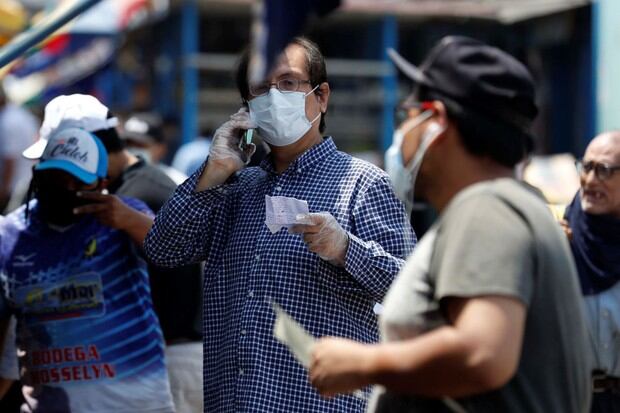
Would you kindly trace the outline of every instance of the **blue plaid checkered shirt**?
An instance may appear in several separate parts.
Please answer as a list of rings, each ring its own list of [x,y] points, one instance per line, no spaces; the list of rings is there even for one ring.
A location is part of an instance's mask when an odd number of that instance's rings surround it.
[[[362,412],[366,402],[352,396],[342,396],[329,400],[322,399],[309,384],[307,372],[273,336],[274,315],[270,303],[274,300],[315,336],[340,336],[363,342],[374,342],[379,339],[373,305],[382,300],[388,288],[414,246],[416,240],[401,203],[394,194],[388,176],[377,167],[338,151],[332,139],[327,137],[322,143],[306,151],[281,174],[276,174],[269,160],[256,167],[244,169],[221,186],[198,192],[194,190],[204,166],[178,189],[158,215],[145,243],[146,255],[157,264],[170,267],[205,260],[204,307],[204,412]],[[272,234],[265,224],[265,195],[294,197],[308,202],[310,212],[330,212],[348,233],[349,243],[344,269],[334,266],[310,252],[300,236],[284,230]]]

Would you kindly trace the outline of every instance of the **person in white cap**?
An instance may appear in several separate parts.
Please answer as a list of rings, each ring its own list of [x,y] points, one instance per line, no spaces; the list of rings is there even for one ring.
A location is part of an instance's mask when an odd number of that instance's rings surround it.
[[[94,135],[76,126],[58,129],[50,136],[34,172],[33,187],[35,198],[6,217],[0,224],[0,274],[2,288],[0,292],[0,320],[14,314],[17,320],[17,338],[26,355],[21,359],[23,391],[26,402],[21,412],[67,412],[80,413],[145,412],[174,413],[163,353],[164,342],[161,330],[151,302],[146,265],[137,247],[144,236],[139,229],[151,223],[152,213],[144,203],[130,198],[113,198],[136,211],[131,220],[119,219],[120,229],[104,225],[96,215],[75,214],[74,209],[85,202],[79,192],[99,193],[105,188],[108,168],[107,154],[101,141]]]
[[[132,217],[132,211],[117,200],[115,196],[125,196],[141,200],[156,213],[176,189],[176,184],[160,168],[133,154],[128,150],[117,129],[118,121],[106,106],[93,96],[80,94],[55,97],[46,107],[40,134],[42,139],[23,153],[25,157],[39,158],[47,144],[46,139],[61,127],[78,127],[91,132],[100,139],[108,153],[108,191],[112,194],[86,193],[82,195],[92,203],[75,208],[78,214],[95,214],[102,222],[117,227],[130,222],[141,239],[136,240],[140,245],[151,224]],[[202,411],[202,335],[201,316],[202,302],[201,297],[202,277],[200,264],[188,265],[171,270],[148,264],[148,270],[152,300],[166,340],[166,356],[175,406],[179,413]]]

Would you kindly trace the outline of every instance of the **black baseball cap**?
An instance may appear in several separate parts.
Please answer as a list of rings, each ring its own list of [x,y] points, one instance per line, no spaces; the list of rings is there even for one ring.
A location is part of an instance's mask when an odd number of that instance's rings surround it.
[[[462,36],[449,36],[443,38],[430,52],[419,67],[413,65],[392,49],[388,49],[388,55],[399,69],[415,83],[413,91],[407,101],[438,100],[444,102],[450,112],[457,115],[462,114],[472,115],[489,123],[501,124],[503,129],[529,136],[529,129],[538,112],[535,100],[535,86],[531,75],[524,65],[508,53],[474,39]]]

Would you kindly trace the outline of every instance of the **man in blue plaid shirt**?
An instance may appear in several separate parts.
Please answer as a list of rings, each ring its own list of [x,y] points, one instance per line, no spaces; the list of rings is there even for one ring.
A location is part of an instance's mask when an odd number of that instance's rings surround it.
[[[309,384],[306,371],[272,335],[274,319],[271,302],[276,302],[316,337],[337,336],[364,342],[376,342],[378,337],[374,304],[380,302],[416,241],[402,205],[393,192],[388,176],[378,168],[338,151],[332,139],[322,137],[324,118],[330,94],[323,57],[315,44],[303,38],[297,38],[286,48],[268,81],[249,85],[247,81],[247,54],[240,64],[237,79],[245,106],[216,131],[207,162],[180,187],[160,212],[145,242],[146,255],[158,265],[175,266],[205,260],[204,313],[204,412],[362,412],[366,401],[349,395],[329,400],[322,399]],[[297,218],[302,223],[272,234],[265,224],[265,195],[289,197],[307,201],[311,213]],[[240,135],[255,127],[272,151],[259,167],[242,169],[253,152],[253,145],[240,145]]]

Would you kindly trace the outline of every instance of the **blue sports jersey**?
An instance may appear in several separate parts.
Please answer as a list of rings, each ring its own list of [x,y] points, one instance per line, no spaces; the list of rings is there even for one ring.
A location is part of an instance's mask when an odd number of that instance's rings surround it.
[[[25,219],[25,207],[20,208],[0,223],[0,277],[2,288],[0,299],[0,314],[6,316],[10,311],[17,316],[17,339],[26,354],[21,360],[26,399],[32,411],[87,412],[173,412],[163,352],[164,343],[159,324],[152,306],[146,265],[129,236],[123,232],[102,225],[90,215],[64,230],[53,229],[39,220],[35,199],[31,204],[31,217]],[[131,199],[122,199],[129,205],[144,212],[150,212],[142,202]]]

